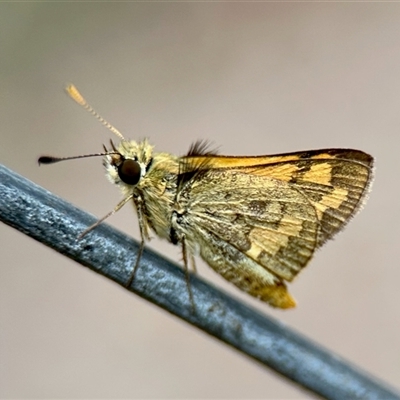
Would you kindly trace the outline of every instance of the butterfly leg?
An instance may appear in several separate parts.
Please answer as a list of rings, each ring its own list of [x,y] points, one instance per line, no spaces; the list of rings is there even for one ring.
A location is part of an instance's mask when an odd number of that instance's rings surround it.
[[[97,221],[82,232],[78,237],[78,239],[81,239],[88,233],[99,225],[105,220],[114,214],[122,208],[126,203],[130,201],[133,197],[132,194],[124,199],[119,203],[117,205],[113,210]]]
[[[126,287],[130,287],[133,282],[135,278],[135,275],[139,266],[140,261],[144,248],[146,240],[149,240],[149,236],[145,219],[142,207],[142,199],[139,197],[133,197],[137,212],[140,231],[141,239],[135,263],[129,278],[126,284]]]
[[[142,239],[139,246],[139,250],[138,250],[136,259],[135,264],[133,268],[129,278],[125,286],[129,288],[133,282],[135,278],[136,272],[138,268],[141,257],[144,249],[145,241]]]
[[[187,245],[186,244],[185,237],[183,236],[181,240],[182,246],[182,253],[185,272],[186,283],[190,302],[191,304],[192,313],[196,315],[196,308],[190,281],[190,275],[188,257]],[[195,272],[196,272],[196,269],[193,255],[190,254],[190,260]]]
[[[195,263],[195,259],[193,255],[191,253],[190,258],[190,264],[192,268],[194,274],[197,274],[197,268]]]

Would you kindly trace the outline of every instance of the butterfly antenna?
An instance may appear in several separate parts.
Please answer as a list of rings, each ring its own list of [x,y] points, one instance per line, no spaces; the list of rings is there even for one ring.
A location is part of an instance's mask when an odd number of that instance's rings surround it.
[[[76,159],[84,158],[101,156],[105,156],[115,154],[120,154],[116,151],[109,151],[104,147],[105,152],[103,153],[98,153],[82,155],[69,157],[62,157],[46,156],[42,156],[38,158],[38,161],[39,165],[44,164],[53,164],[62,161]]]
[[[98,120],[99,120],[101,124],[107,128],[122,140],[125,140],[124,136],[112,125],[108,122],[95,111],[87,102],[78,90],[73,84],[69,84],[65,89],[70,98],[87,110],[91,114]]]

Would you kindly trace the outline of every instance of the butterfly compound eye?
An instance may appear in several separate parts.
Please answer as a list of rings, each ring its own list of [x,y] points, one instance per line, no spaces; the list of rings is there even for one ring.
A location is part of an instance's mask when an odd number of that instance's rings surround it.
[[[141,168],[138,162],[134,160],[128,159],[126,159],[119,165],[118,170],[118,174],[121,180],[125,183],[131,185],[136,185],[139,181],[141,177]]]

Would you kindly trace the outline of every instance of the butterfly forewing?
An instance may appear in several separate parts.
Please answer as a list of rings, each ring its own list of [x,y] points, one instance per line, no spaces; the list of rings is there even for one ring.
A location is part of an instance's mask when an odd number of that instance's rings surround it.
[[[217,156],[191,158],[192,165],[206,165],[206,169],[198,173],[194,179],[187,182],[177,196],[178,203],[186,212],[186,239],[200,243],[200,254],[210,266],[241,289],[273,305],[284,308],[294,305],[293,299],[286,292],[284,280],[291,281],[308,262],[316,249],[343,227],[361,204],[371,178],[372,158],[364,153],[352,150],[333,149],[289,154],[285,155],[246,158]]]

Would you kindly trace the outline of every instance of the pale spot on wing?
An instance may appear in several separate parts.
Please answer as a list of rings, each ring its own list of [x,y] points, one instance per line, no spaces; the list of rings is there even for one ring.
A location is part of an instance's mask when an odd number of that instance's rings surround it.
[[[305,172],[303,176],[302,175],[302,180],[320,184],[327,185],[327,186],[331,185],[331,180],[332,176],[331,174],[332,170],[332,166],[328,163],[319,163],[312,166],[309,171]]]
[[[314,155],[311,157],[310,158],[314,160],[315,159],[334,159],[335,157],[335,156],[322,152],[322,153]]]
[[[255,228],[250,232],[251,244],[251,248],[245,253],[254,260],[257,260],[258,257],[264,249],[257,244],[257,243],[254,239],[254,235],[257,234],[257,231],[255,234],[253,233],[255,230],[262,231],[261,229]]]
[[[284,215],[282,218],[276,230],[261,228],[255,228],[251,230],[249,234],[252,245],[250,249],[245,253],[256,261],[262,250],[266,252],[273,257],[282,248],[288,246],[289,238],[298,236],[302,228],[303,221],[290,215]]]
[[[339,208],[340,205],[347,200],[348,190],[343,188],[335,188],[333,192],[324,196],[321,201],[321,203],[329,207],[334,208]]]
[[[316,209],[317,216],[319,220],[321,220],[325,211],[329,208],[338,209],[342,204],[346,202],[348,197],[349,191],[343,188],[335,188],[332,193],[326,194],[328,195],[323,196],[320,202],[313,202],[313,204]]]
[[[296,164],[286,163],[277,164],[276,165],[263,168],[258,168],[252,169],[248,171],[251,175],[256,176],[264,176],[277,179],[281,181],[285,181],[289,182],[298,171],[299,169]],[[276,185],[276,183],[273,184]]]

